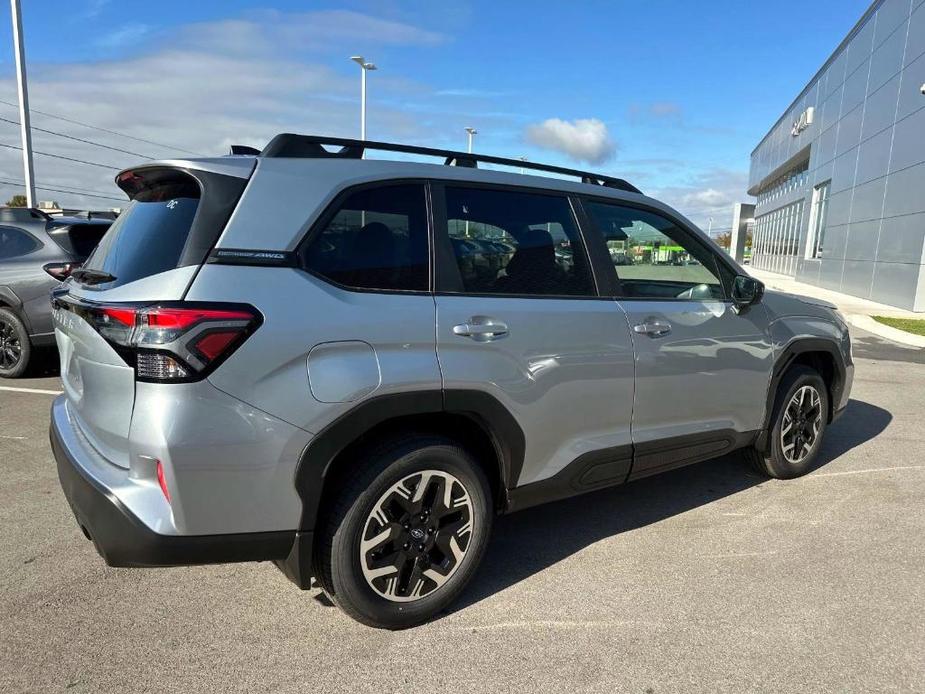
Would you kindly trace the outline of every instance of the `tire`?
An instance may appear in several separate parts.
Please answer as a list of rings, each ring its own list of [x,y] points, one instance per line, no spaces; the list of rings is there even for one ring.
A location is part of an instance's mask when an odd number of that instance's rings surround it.
[[[490,533],[493,514],[490,487],[483,471],[468,452],[451,439],[430,435],[414,435],[386,441],[362,452],[360,469],[353,473],[328,512],[319,537],[315,573],[328,596],[351,617],[364,624],[377,628],[398,629],[410,627],[427,621],[449,606],[473,576],[482,558]],[[447,486],[450,491],[449,509],[445,503]]]
[[[828,423],[829,395],[825,382],[817,371],[799,364],[789,370],[780,383],[772,415],[767,453],[753,448],[747,449],[745,455],[759,472],[778,479],[789,479],[801,476],[814,469]]]
[[[12,310],[0,306],[0,377],[9,378],[15,378],[23,375],[29,365],[31,354],[31,345],[27,331],[21,319]]]

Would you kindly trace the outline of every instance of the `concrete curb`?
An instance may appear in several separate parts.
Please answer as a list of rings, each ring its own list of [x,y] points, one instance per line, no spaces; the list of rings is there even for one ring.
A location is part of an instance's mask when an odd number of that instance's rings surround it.
[[[901,344],[921,348],[925,348],[925,336],[916,335],[880,323],[872,318],[871,316],[859,314],[848,314],[846,317],[847,321],[852,325],[883,338]]]

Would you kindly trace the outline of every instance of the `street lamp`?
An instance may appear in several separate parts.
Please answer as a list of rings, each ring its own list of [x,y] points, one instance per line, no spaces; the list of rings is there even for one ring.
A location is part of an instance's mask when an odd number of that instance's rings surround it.
[[[361,68],[361,139],[366,140],[366,114],[367,72],[378,69],[373,62],[367,62],[363,56],[352,56],[350,59],[358,64]]]
[[[518,159],[523,162],[526,162],[528,159],[526,155],[521,155]],[[520,167],[520,170],[519,172],[522,176],[524,173],[524,167]]]
[[[466,127],[465,130],[468,135],[468,153],[472,153],[473,145],[473,136],[479,132],[473,127]]]
[[[710,236],[712,231],[713,222],[714,220],[712,216],[711,215],[708,219],[708,236]]]

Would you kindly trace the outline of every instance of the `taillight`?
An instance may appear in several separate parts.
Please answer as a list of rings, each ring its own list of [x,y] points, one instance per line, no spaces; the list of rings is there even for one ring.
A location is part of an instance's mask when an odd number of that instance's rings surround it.
[[[137,380],[151,382],[181,382],[198,380],[208,374],[234,351],[261,323],[261,316],[253,307],[242,305],[213,304],[205,305],[179,303],[148,306],[115,304],[105,305],[75,304],[61,298],[56,305],[81,315],[135,367]]]
[[[62,282],[68,278],[75,270],[81,267],[81,263],[77,262],[62,262],[58,263],[49,263],[43,266],[43,269],[50,275],[57,280]]]

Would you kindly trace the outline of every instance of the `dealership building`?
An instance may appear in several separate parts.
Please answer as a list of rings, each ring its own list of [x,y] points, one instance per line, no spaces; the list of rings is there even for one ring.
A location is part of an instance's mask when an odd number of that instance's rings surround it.
[[[925,311],[925,60],[925,0],[880,0],[875,1],[752,153],[748,192],[756,198],[752,231],[752,266],[792,276],[800,281],[910,310]],[[737,208],[733,248],[740,259],[745,243],[743,210]]]

